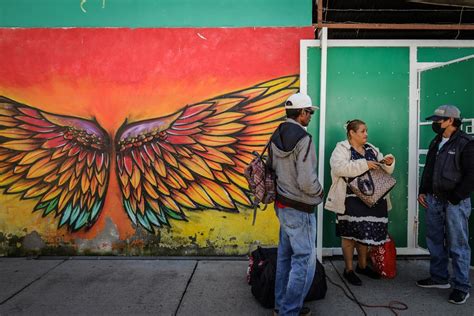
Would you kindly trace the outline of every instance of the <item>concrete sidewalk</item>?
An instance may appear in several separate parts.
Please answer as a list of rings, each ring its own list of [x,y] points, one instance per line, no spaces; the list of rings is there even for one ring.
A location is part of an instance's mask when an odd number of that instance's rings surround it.
[[[272,315],[271,310],[262,308],[254,299],[246,282],[247,261],[230,258],[212,260],[204,258],[160,258],[74,257],[70,258],[47,258],[38,260],[22,258],[0,258],[0,315],[194,315]],[[451,290],[422,289],[415,286],[415,280],[427,276],[429,263],[425,260],[411,260],[398,260],[398,276],[393,280],[371,280],[362,276],[363,287],[349,287],[360,302],[377,305],[386,305],[393,300],[404,302],[409,308],[405,311],[398,311],[399,315],[474,315],[474,296],[466,304],[459,306],[446,302]],[[315,315],[364,315],[362,308],[347,298],[340,289],[328,282],[328,293],[324,300],[307,303]],[[324,264],[328,277],[348,291],[348,287],[342,281],[338,272],[342,271],[343,261],[325,258]],[[389,309],[362,307],[368,315],[394,315]],[[474,273],[470,273],[472,282],[474,282]]]

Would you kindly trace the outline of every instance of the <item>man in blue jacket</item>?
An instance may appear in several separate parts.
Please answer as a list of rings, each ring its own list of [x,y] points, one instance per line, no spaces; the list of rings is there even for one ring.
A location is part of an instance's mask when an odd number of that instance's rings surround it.
[[[316,259],[316,249],[315,245],[316,233],[315,207],[322,202],[323,190],[316,173],[317,163],[315,149],[310,135],[306,132],[305,128],[309,123],[312,115],[316,109],[308,95],[302,93],[298,93],[289,97],[285,104],[287,120],[281,124],[271,138],[270,155],[270,164],[276,174],[276,194],[275,208],[280,224],[280,230],[275,287],[275,307],[274,314],[283,315],[310,315],[309,308],[303,306],[304,299],[311,286],[315,271]]]
[[[452,105],[444,105],[437,108],[434,114],[426,119],[433,121],[432,125],[433,131],[437,134],[430,144],[420,185],[418,201],[426,210],[426,238],[428,249],[430,253],[430,277],[416,282],[419,287],[450,289],[448,266],[450,256],[452,260],[453,272],[452,284],[454,288],[449,297],[449,302],[456,304],[464,304],[468,298],[471,286],[469,278],[471,252],[469,244],[468,222],[471,211],[471,202],[470,195],[474,190],[474,139],[459,129],[462,123],[461,114],[458,108]]]

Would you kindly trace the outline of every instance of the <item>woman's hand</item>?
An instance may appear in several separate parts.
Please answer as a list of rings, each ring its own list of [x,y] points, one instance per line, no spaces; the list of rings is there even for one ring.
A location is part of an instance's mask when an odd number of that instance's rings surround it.
[[[379,168],[379,163],[372,161],[367,161],[367,163],[369,170],[374,170]]]
[[[382,163],[388,166],[391,166],[393,164],[394,160],[394,159],[393,155],[390,154],[386,156],[385,155],[384,159],[383,159],[379,162]]]

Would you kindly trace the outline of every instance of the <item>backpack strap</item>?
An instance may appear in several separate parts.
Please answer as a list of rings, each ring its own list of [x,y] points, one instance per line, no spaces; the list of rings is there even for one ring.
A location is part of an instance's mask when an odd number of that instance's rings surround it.
[[[260,159],[263,159],[263,157],[266,151],[268,150],[269,154],[269,157],[266,165],[267,168],[271,168],[271,164],[268,163],[270,161],[272,161],[270,143],[271,145],[273,135],[274,135],[276,131],[280,131],[281,130],[282,122],[278,127],[272,134],[269,140],[260,154],[254,152],[254,154],[258,155]],[[254,205],[253,214],[252,226],[254,226],[256,221],[257,212],[258,206],[259,205],[255,203]],[[266,204],[264,209],[265,210],[266,208]]]

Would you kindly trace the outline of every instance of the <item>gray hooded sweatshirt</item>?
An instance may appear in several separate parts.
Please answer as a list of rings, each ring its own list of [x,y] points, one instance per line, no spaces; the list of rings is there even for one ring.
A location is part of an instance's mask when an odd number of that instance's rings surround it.
[[[315,148],[310,136],[306,131],[301,124],[292,119],[287,119],[277,130],[272,136],[270,152],[271,157],[270,161],[272,169],[276,172],[277,196],[277,200],[286,205],[307,212],[314,211],[314,207],[322,202],[321,195],[323,190],[316,173],[317,163]]]

